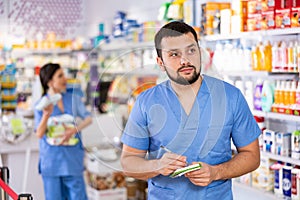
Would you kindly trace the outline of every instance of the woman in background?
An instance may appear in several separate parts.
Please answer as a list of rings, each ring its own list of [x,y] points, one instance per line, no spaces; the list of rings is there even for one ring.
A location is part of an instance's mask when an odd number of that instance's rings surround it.
[[[45,200],[87,200],[85,185],[83,174],[84,167],[83,163],[84,155],[84,149],[80,137],[80,131],[92,122],[91,114],[86,109],[79,96],[71,93],[65,93],[66,89],[67,81],[63,71],[59,64],[48,63],[41,68],[40,73],[40,78],[44,93],[43,96],[48,95],[49,97],[58,93],[62,95],[62,98],[58,101],[56,105],[50,104],[42,110],[35,109],[35,129],[37,137],[40,138],[40,143],[39,172],[42,176],[44,186]],[[79,123],[72,127],[68,127],[64,125],[65,131],[61,139],[62,141],[57,145],[52,145],[47,142],[47,122],[50,117],[62,115],[63,114],[68,114],[74,117],[75,120],[78,116],[83,120]],[[71,137],[78,138],[79,142],[74,145],[65,145]]]

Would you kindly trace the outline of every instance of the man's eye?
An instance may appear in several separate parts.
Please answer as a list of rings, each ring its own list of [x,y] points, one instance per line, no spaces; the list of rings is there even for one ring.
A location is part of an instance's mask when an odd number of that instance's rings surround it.
[[[175,52],[171,52],[173,53],[170,53],[170,57],[177,57],[178,55],[179,54]]]
[[[196,49],[194,48],[192,48],[187,51],[189,52],[187,53],[192,54],[196,52]]]

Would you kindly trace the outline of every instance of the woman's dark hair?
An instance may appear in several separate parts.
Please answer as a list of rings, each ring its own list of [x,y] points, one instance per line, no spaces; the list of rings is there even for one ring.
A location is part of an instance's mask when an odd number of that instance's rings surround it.
[[[162,53],[161,42],[163,38],[168,37],[176,37],[180,36],[184,34],[191,33],[193,34],[194,38],[198,45],[198,40],[196,32],[192,27],[185,23],[180,21],[173,21],[165,25],[156,33],[155,38],[155,46],[157,53],[158,57],[162,58]]]
[[[61,68],[59,64],[53,63],[48,63],[41,67],[39,77],[40,75],[41,86],[42,84],[43,90],[43,94],[44,96],[47,92],[49,88],[48,85],[49,82],[53,77],[56,71]]]

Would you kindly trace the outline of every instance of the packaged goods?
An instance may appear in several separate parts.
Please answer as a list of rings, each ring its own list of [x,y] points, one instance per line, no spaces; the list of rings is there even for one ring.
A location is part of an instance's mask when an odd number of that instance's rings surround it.
[[[170,176],[170,177],[174,178],[184,175],[186,173],[194,171],[200,169],[202,167],[201,163],[197,163],[197,164],[190,165],[186,167],[175,170]]]
[[[58,101],[62,98],[61,94],[57,94],[50,96],[48,95],[44,96],[41,100],[36,106],[35,108],[38,110],[42,110],[46,107],[51,104],[56,105]]]
[[[275,12],[275,27],[278,28],[287,28],[291,27],[291,22],[290,18],[291,10],[289,9],[276,9]]]

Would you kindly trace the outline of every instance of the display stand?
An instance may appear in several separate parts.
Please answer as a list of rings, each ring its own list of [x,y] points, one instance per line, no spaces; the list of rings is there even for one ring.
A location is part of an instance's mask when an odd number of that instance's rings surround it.
[[[0,168],[0,176],[1,174],[0,181],[0,188],[2,188],[0,191],[1,191],[0,196],[1,194],[0,199],[3,200],[9,200],[9,196],[10,197],[14,200],[33,200],[32,195],[30,194],[22,194],[18,195],[17,193],[13,191],[13,189],[9,187],[8,183],[9,175],[9,171],[7,167],[4,167]]]

